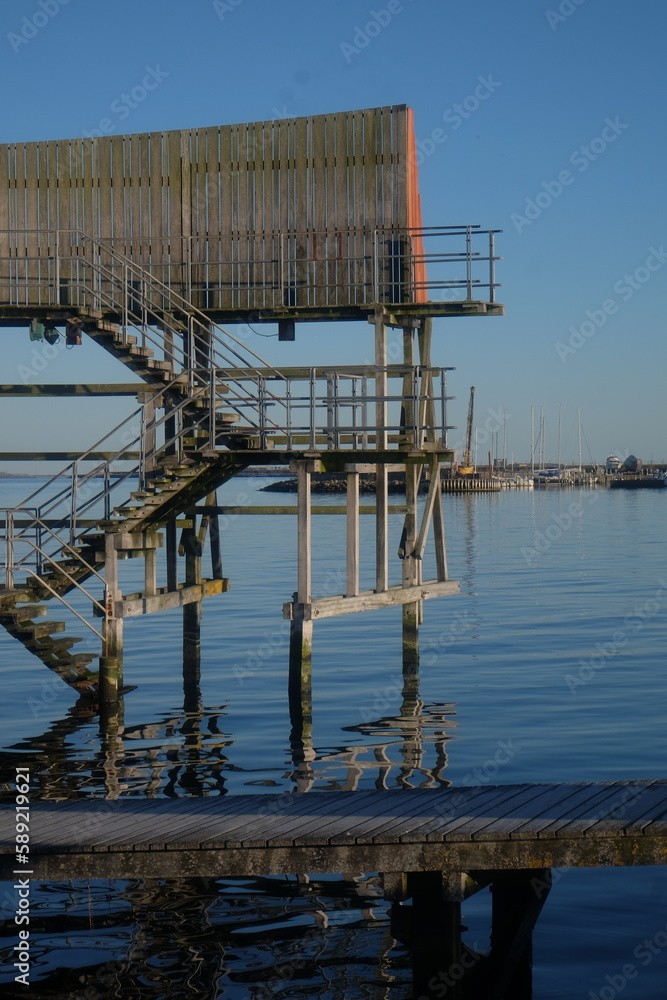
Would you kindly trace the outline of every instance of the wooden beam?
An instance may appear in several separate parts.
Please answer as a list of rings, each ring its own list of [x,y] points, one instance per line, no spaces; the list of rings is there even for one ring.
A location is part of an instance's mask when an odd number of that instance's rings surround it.
[[[459,594],[459,581],[428,581],[412,587],[392,587],[382,592],[370,591],[363,591],[357,596],[351,598],[340,596],[318,598],[303,606],[303,615],[304,621],[334,617],[339,615],[394,606],[437,597]],[[283,618],[291,618],[294,606],[292,602],[283,604]]]
[[[105,396],[137,396],[140,392],[151,393],[150,387],[140,381],[136,383],[107,383],[45,384],[0,384],[0,396],[11,397],[65,397],[86,396],[90,397]]]
[[[158,588],[157,594],[148,596],[136,597],[127,597],[115,603],[115,612],[118,617],[125,618],[154,613],[179,607],[195,602],[216,594],[227,592],[230,588],[230,581],[226,578],[206,580],[199,584],[189,586],[181,585],[179,589],[174,591],[169,591],[164,588]]]
[[[425,549],[426,541],[436,501],[440,499],[441,490],[440,487],[440,465],[437,463],[432,463],[430,467],[430,476],[429,487],[424,508],[418,537],[415,546],[415,558],[421,560]]]
[[[71,452],[67,451],[49,452],[42,452],[33,451],[29,452],[0,452],[0,461],[6,462],[15,461],[51,461],[68,462],[80,460],[84,454],[86,461],[106,461],[111,459],[117,454],[113,452]],[[140,453],[136,451],[127,451],[118,456],[118,461],[139,461]]]
[[[200,506],[193,509],[194,513],[208,514],[212,513],[226,515],[282,515],[286,514],[296,515],[298,511],[297,505],[276,505],[256,506]],[[347,515],[346,506],[340,505],[311,505],[311,515]],[[359,514],[376,514],[376,506],[369,504],[360,504],[359,509]],[[405,504],[389,505],[388,510],[391,513],[404,513],[406,509]],[[30,522],[20,523],[17,519],[16,526],[27,526]],[[0,527],[4,526],[4,522],[0,518]],[[76,522],[80,525],[85,522]],[[58,521],[53,525],[62,523]],[[98,522],[90,522],[94,524]]]

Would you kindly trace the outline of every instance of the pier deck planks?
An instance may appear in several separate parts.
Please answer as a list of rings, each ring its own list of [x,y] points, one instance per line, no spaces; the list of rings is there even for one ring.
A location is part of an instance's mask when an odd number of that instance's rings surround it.
[[[408,789],[215,796],[199,798],[36,801],[30,806],[30,871],[33,879],[209,876],[321,872],[352,870],[395,871],[485,871],[520,868],[660,864],[667,863],[667,779],[594,783],[542,784],[426,789]],[[0,876],[11,880],[15,869],[14,804],[0,805]]]

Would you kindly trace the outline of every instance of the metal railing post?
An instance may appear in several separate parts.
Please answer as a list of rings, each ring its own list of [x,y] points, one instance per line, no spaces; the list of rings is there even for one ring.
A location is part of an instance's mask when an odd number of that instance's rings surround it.
[[[470,227],[466,227],[466,294],[467,300],[472,300],[472,233]]]
[[[292,445],[292,411],[291,388],[291,379],[286,377],[285,384],[285,395],[286,417],[286,448],[291,451]]]
[[[414,448],[418,450],[421,446],[420,417],[420,382],[421,374],[419,366],[415,366],[413,369],[412,383],[413,382],[412,392],[413,400],[413,438]]]
[[[107,462],[104,469],[104,512],[105,520],[109,520],[111,516],[110,473],[109,463]]]
[[[35,522],[36,557],[35,568],[37,574],[41,575],[43,566],[41,553],[42,547],[42,530],[41,525],[37,519]]]
[[[209,447],[215,449],[216,447],[216,414],[217,392],[217,369],[213,367],[210,369],[209,396]]]
[[[315,426],[316,416],[316,402],[315,398],[316,384],[316,369],[311,367],[310,372],[309,390],[310,440],[310,449],[314,452],[316,445],[316,430]]]
[[[128,270],[127,263],[123,263],[122,291],[122,321],[123,333],[122,331],[123,344],[127,344],[127,339],[129,320],[129,311],[128,296],[129,292],[128,281]]]
[[[7,589],[12,589],[14,585],[14,515],[12,510],[6,508],[5,512],[6,534],[6,554],[5,577],[5,585]]]
[[[75,460],[72,465],[72,483],[70,503],[70,543],[72,546],[75,542],[76,532],[77,508],[78,469],[78,461]]]
[[[188,302],[192,302],[192,237],[188,236],[186,239],[186,297]]]
[[[489,301],[493,304],[495,301],[495,240],[493,232],[489,232]]]
[[[54,243],[55,265],[54,270],[55,292],[55,296],[54,296],[56,304],[60,304],[60,249],[59,230],[54,230]]]
[[[362,378],[362,390],[361,388],[362,398],[361,410],[362,418],[362,449],[367,450],[368,448],[368,379],[365,374]]]
[[[264,376],[258,374],[257,386],[258,420],[259,426],[261,447],[266,448],[266,417],[267,413],[266,394],[266,386]]]
[[[440,378],[441,384],[440,396],[441,396],[440,402],[443,439],[443,446],[447,448],[447,433],[446,410],[446,374],[445,369],[442,369]]]
[[[327,448],[332,449],[335,445],[335,393],[334,384],[335,376],[327,374],[327,395],[326,399],[327,427]]]

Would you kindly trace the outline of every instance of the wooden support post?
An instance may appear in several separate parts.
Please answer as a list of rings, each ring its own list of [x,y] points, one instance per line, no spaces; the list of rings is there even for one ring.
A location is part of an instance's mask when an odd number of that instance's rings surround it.
[[[346,539],[347,543],[346,560],[347,564],[346,583],[346,597],[359,596],[359,472],[352,472],[347,474],[347,518],[346,522],[347,530]]]
[[[410,448],[414,447],[414,425],[417,414],[415,409],[413,393],[414,389],[412,373],[406,372],[403,378],[402,396],[403,400],[401,410],[401,440]],[[403,327],[403,364],[407,366],[414,366],[414,330],[412,326]]]
[[[375,383],[376,402],[375,411],[376,435],[376,450],[387,450],[387,372],[379,370],[387,365],[387,351],[386,330],[383,310],[378,308],[375,314],[375,363],[377,368]],[[377,464],[376,469],[376,592],[385,591],[388,587],[388,478],[385,464]]]
[[[115,616],[115,601],[122,599],[118,584],[118,557],[115,545],[116,534],[107,531],[105,535],[105,603],[106,613],[103,622],[103,652],[99,662],[99,681],[100,701],[104,703],[113,703],[117,701],[122,689],[123,679],[122,665],[123,653],[123,619]]]
[[[549,869],[543,870],[538,869],[523,871],[504,871],[494,873],[492,888],[492,918],[491,951],[479,969],[479,977],[476,981],[480,995],[517,1000],[529,1000],[532,996],[532,932],[549,892],[551,884],[551,873]]]
[[[430,442],[435,442],[438,436],[435,429],[436,425],[436,408],[432,397],[433,385],[432,373],[424,373],[422,380],[421,394],[426,397],[420,404],[420,427],[428,425],[430,429],[425,432],[425,439]],[[431,366],[432,319],[428,317],[421,320],[418,332],[419,363],[423,366]]]
[[[441,582],[448,580],[448,568],[447,561],[443,504],[440,470],[440,466],[438,464],[437,479],[437,493],[434,499],[433,516],[433,527],[435,547],[437,580]]]
[[[402,581],[404,587],[413,586],[420,584],[420,562],[415,556],[417,513],[417,499],[421,466],[410,463],[405,468],[407,510],[399,553],[402,557]],[[418,628],[420,616],[420,601],[403,604],[402,618],[403,624],[403,659],[404,667],[418,662],[419,655]]]
[[[167,575],[167,591],[176,591],[178,583],[178,565],[177,563],[178,555],[176,519],[170,519],[165,526],[166,559]]]
[[[144,569],[144,595],[147,597],[157,595],[157,548],[144,549],[145,568]]]
[[[411,948],[413,956],[413,996],[434,998],[445,995],[443,987],[447,988],[446,996],[455,1000],[460,996],[459,985],[465,974],[465,968],[461,961],[461,905],[458,900],[444,899],[442,877],[440,872],[411,872],[408,876],[408,890],[412,898],[412,906],[392,907],[392,934]]]
[[[184,690],[187,696],[188,690],[194,685],[198,690],[200,678],[200,659],[201,645],[200,636],[202,612],[202,601],[195,601],[183,606],[183,668]],[[202,580],[201,563],[201,545],[194,527],[183,529],[183,540],[185,551],[185,586],[201,584]]]
[[[312,620],[304,620],[303,609],[311,600],[311,564],[312,548],[311,525],[311,475],[309,460],[296,460],[297,480],[297,590],[295,596],[296,605],[290,627],[290,654],[288,692],[292,730],[310,727],[312,715],[311,676],[312,632]]]
[[[214,511],[208,514],[211,560],[211,571],[213,579],[222,579],[222,560],[219,519],[218,513]],[[206,500],[206,504],[211,507],[217,507],[217,494],[214,490]]]

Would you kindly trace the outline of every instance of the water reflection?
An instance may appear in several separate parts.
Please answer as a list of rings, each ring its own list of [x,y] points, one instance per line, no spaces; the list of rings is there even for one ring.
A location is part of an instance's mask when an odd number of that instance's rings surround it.
[[[223,997],[262,1000],[299,995],[328,998],[361,997],[377,998],[404,997],[411,977],[407,952],[391,935],[388,908],[382,897],[378,878],[350,875],[339,878],[284,878],[159,880],[106,883],[51,883],[33,891],[34,926],[30,944],[34,949],[32,984],[19,995],[27,998],[48,996],[58,1000],[96,1000],[100,998]]]

